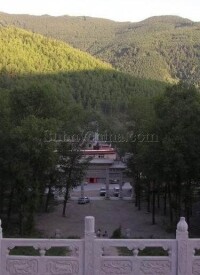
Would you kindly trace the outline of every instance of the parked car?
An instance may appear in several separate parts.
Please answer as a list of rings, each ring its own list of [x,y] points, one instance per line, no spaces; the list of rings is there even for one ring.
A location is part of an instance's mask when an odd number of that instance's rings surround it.
[[[79,198],[78,199],[78,204],[85,204],[90,202],[90,199],[87,197],[81,197]]]
[[[118,188],[120,187],[114,187],[114,196],[117,197],[119,196],[120,189]]]
[[[100,190],[99,194],[101,195],[99,196],[105,196],[106,194],[106,188],[105,187],[101,187]]]

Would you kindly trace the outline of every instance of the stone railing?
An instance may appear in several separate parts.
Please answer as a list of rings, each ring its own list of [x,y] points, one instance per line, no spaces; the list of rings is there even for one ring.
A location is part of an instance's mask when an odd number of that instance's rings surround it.
[[[10,239],[2,237],[2,231],[0,226],[0,248],[1,252],[0,263],[0,275],[94,275],[187,275],[200,275],[200,256],[197,256],[197,250],[200,249],[200,239],[188,239],[188,227],[184,217],[181,218],[177,226],[176,239],[115,239],[97,238],[95,232],[95,218],[89,216],[85,218],[85,237],[82,239]],[[52,249],[62,249],[62,256],[54,256],[48,252]],[[21,255],[22,248],[26,248],[31,249],[36,252],[25,256]],[[151,256],[151,251],[156,248],[162,250],[164,253]],[[150,248],[149,253],[141,253]],[[119,251],[123,252],[120,257]]]

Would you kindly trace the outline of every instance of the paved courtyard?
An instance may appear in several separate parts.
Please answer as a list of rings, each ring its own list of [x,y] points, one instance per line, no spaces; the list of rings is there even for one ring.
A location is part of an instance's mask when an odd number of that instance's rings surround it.
[[[99,193],[99,188],[95,187],[97,193],[93,190],[85,190],[85,195],[92,194],[94,195],[94,199],[89,204],[81,205],[77,204],[77,197],[80,192],[80,190],[75,191],[73,199],[67,203],[66,217],[62,217],[62,204],[57,205],[53,212],[41,214],[36,219],[36,228],[42,232],[44,237],[50,238],[55,236],[56,229],[60,229],[61,236],[66,238],[72,236],[82,237],[84,233],[84,216],[94,216],[96,224],[96,231],[100,228],[102,232],[107,231],[109,236],[110,237],[115,229],[121,226],[124,236],[129,228],[130,232],[130,236],[134,238],[142,237],[143,238],[174,238],[174,235],[167,234],[162,226],[162,217],[156,218],[160,221],[155,225],[151,225],[151,214],[146,213],[145,210],[138,211],[131,200],[124,200],[116,199],[107,200],[103,198],[100,200],[95,198],[99,198],[98,191]]]

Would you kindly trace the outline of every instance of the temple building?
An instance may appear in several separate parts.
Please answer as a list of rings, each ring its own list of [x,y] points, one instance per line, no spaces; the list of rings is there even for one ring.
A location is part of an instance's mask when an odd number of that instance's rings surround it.
[[[89,167],[86,174],[85,181],[89,183],[95,184],[96,183],[113,183],[111,182],[121,183],[127,181],[127,177],[125,174],[126,167],[126,163],[122,161],[120,161],[117,152],[118,151],[114,148],[110,146],[112,145],[105,142],[107,141],[100,141],[97,133],[95,133],[94,138],[89,144],[88,148],[84,150],[83,151],[84,157],[89,157],[91,158],[90,162]]]

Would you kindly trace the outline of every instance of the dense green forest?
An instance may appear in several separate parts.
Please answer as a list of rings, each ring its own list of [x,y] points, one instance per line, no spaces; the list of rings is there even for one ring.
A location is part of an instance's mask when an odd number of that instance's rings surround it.
[[[125,73],[129,73],[134,76],[149,79],[154,79],[174,83],[180,80],[199,85],[200,67],[199,59],[200,51],[199,45],[200,43],[200,23],[193,22],[189,20],[175,16],[163,16],[153,17],[137,23],[133,23],[127,22],[121,23],[103,19],[84,17],[74,17],[66,16],[54,17],[46,15],[42,16],[18,15],[12,15],[0,13],[0,22],[2,26],[13,25],[64,41],[109,63],[114,67]]]
[[[130,101],[136,96],[151,97],[163,91],[166,85],[161,82],[150,80],[146,80],[135,78],[115,70],[108,64],[100,61],[87,54],[73,48],[64,43],[36,34],[12,27],[0,27],[0,48],[2,53],[0,57],[1,83],[1,88],[8,89],[17,86],[27,87],[32,82],[49,83],[60,96],[68,96],[68,100],[81,104],[85,108],[91,109],[107,115],[112,115],[113,111],[118,117],[125,112]]]

